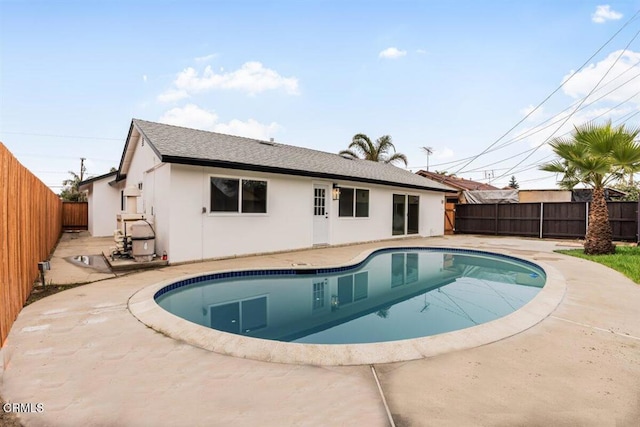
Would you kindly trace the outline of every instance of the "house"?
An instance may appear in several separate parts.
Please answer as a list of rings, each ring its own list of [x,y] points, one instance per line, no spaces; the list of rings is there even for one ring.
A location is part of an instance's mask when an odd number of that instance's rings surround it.
[[[455,176],[420,170],[416,174],[437,182],[444,184],[455,189],[457,191],[446,193],[446,199],[447,203],[466,203],[468,202],[465,196],[465,191],[486,191],[491,190],[493,191],[500,190],[500,188],[484,183],[462,178]]]
[[[113,234],[116,224],[116,217],[114,209],[120,202],[120,195],[118,191],[111,190],[111,186],[116,185],[117,172],[116,171],[98,176],[82,181],[79,186],[80,191],[87,192],[88,208],[88,230],[92,236],[105,236]]]
[[[95,235],[110,235],[117,226],[116,216],[133,210],[126,207],[127,192],[132,188],[138,192],[136,211],[153,225],[156,238],[156,254],[167,253],[170,263],[185,262],[222,257],[299,249],[322,245],[333,245],[387,239],[410,235],[435,236],[443,234],[444,194],[453,191],[449,186],[417,175],[389,164],[346,158],[339,155],[268,141],[262,141],[134,119],[131,124],[117,173],[82,181],[80,189],[88,193],[90,230]]]

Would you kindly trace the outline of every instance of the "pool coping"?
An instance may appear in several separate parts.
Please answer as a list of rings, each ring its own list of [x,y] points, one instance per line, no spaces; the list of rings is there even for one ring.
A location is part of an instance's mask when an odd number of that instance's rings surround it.
[[[316,270],[347,269],[356,268],[376,252],[387,250],[405,250],[425,248],[436,250],[458,251],[462,253],[493,254],[533,264],[543,269],[546,275],[546,284],[536,296],[519,310],[498,319],[472,327],[426,337],[386,342],[355,344],[308,344],[281,342],[242,336],[216,330],[190,322],[166,311],[157,304],[154,297],[164,288],[175,283],[204,276],[245,271],[252,271],[256,269],[230,269],[195,274],[163,281],[144,287],[130,297],[127,306],[132,315],[148,327],[173,339],[216,353],[237,357],[277,363],[330,366],[364,365],[407,361],[426,358],[449,352],[477,347],[504,339],[529,329],[546,318],[558,307],[566,292],[566,282],[564,276],[555,268],[541,261],[524,256],[513,257],[506,251],[484,251],[456,248],[446,248],[417,245],[402,247],[386,247],[365,250],[344,264],[323,267]],[[286,270],[309,270],[307,267]]]

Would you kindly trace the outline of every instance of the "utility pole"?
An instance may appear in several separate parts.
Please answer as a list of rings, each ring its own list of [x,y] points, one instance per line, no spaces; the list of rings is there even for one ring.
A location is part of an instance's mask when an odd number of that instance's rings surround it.
[[[432,155],[434,150],[432,149],[434,148],[430,147],[423,146],[422,149],[426,154],[427,156],[427,173],[429,170],[429,159],[430,155]]]
[[[85,172],[84,161],[87,159],[85,158],[80,158],[81,162],[80,175],[79,174],[80,180],[81,181],[83,181],[84,173]]]

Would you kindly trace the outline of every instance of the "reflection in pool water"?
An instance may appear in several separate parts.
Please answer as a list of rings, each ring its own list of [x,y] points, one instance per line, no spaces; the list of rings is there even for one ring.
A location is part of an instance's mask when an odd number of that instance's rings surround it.
[[[252,337],[291,342],[326,344],[368,343],[422,337],[465,328],[490,321],[508,314],[523,306],[537,294],[545,283],[544,271],[532,264],[501,256],[465,251],[406,250],[377,252],[358,267],[328,274],[302,274],[312,272],[286,273],[204,281],[175,289],[156,297],[157,303],[169,312],[195,323],[223,331]]]

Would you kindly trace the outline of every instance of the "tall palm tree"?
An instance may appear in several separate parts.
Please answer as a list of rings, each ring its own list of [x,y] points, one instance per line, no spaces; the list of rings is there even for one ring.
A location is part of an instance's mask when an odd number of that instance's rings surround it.
[[[363,134],[355,134],[347,150],[343,150],[338,154],[356,158],[360,158],[377,162],[392,163],[399,161],[403,163],[407,166],[408,162],[406,156],[401,153],[397,153],[389,135],[385,135],[379,138],[373,143],[367,135]],[[393,150],[392,154],[389,152]]]
[[[624,179],[625,175],[640,170],[640,146],[634,139],[640,134],[640,129],[625,129],[624,125],[613,127],[610,121],[601,126],[592,122],[576,127],[569,138],[556,138],[550,142],[552,149],[559,158],[540,167],[541,170],[563,174],[559,184],[562,188],[570,189],[581,182],[592,189],[592,199],[589,210],[589,223],[584,248],[586,254],[606,254],[615,252],[615,247],[612,243],[612,237],[604,191],[606,186],[613,182]]]

